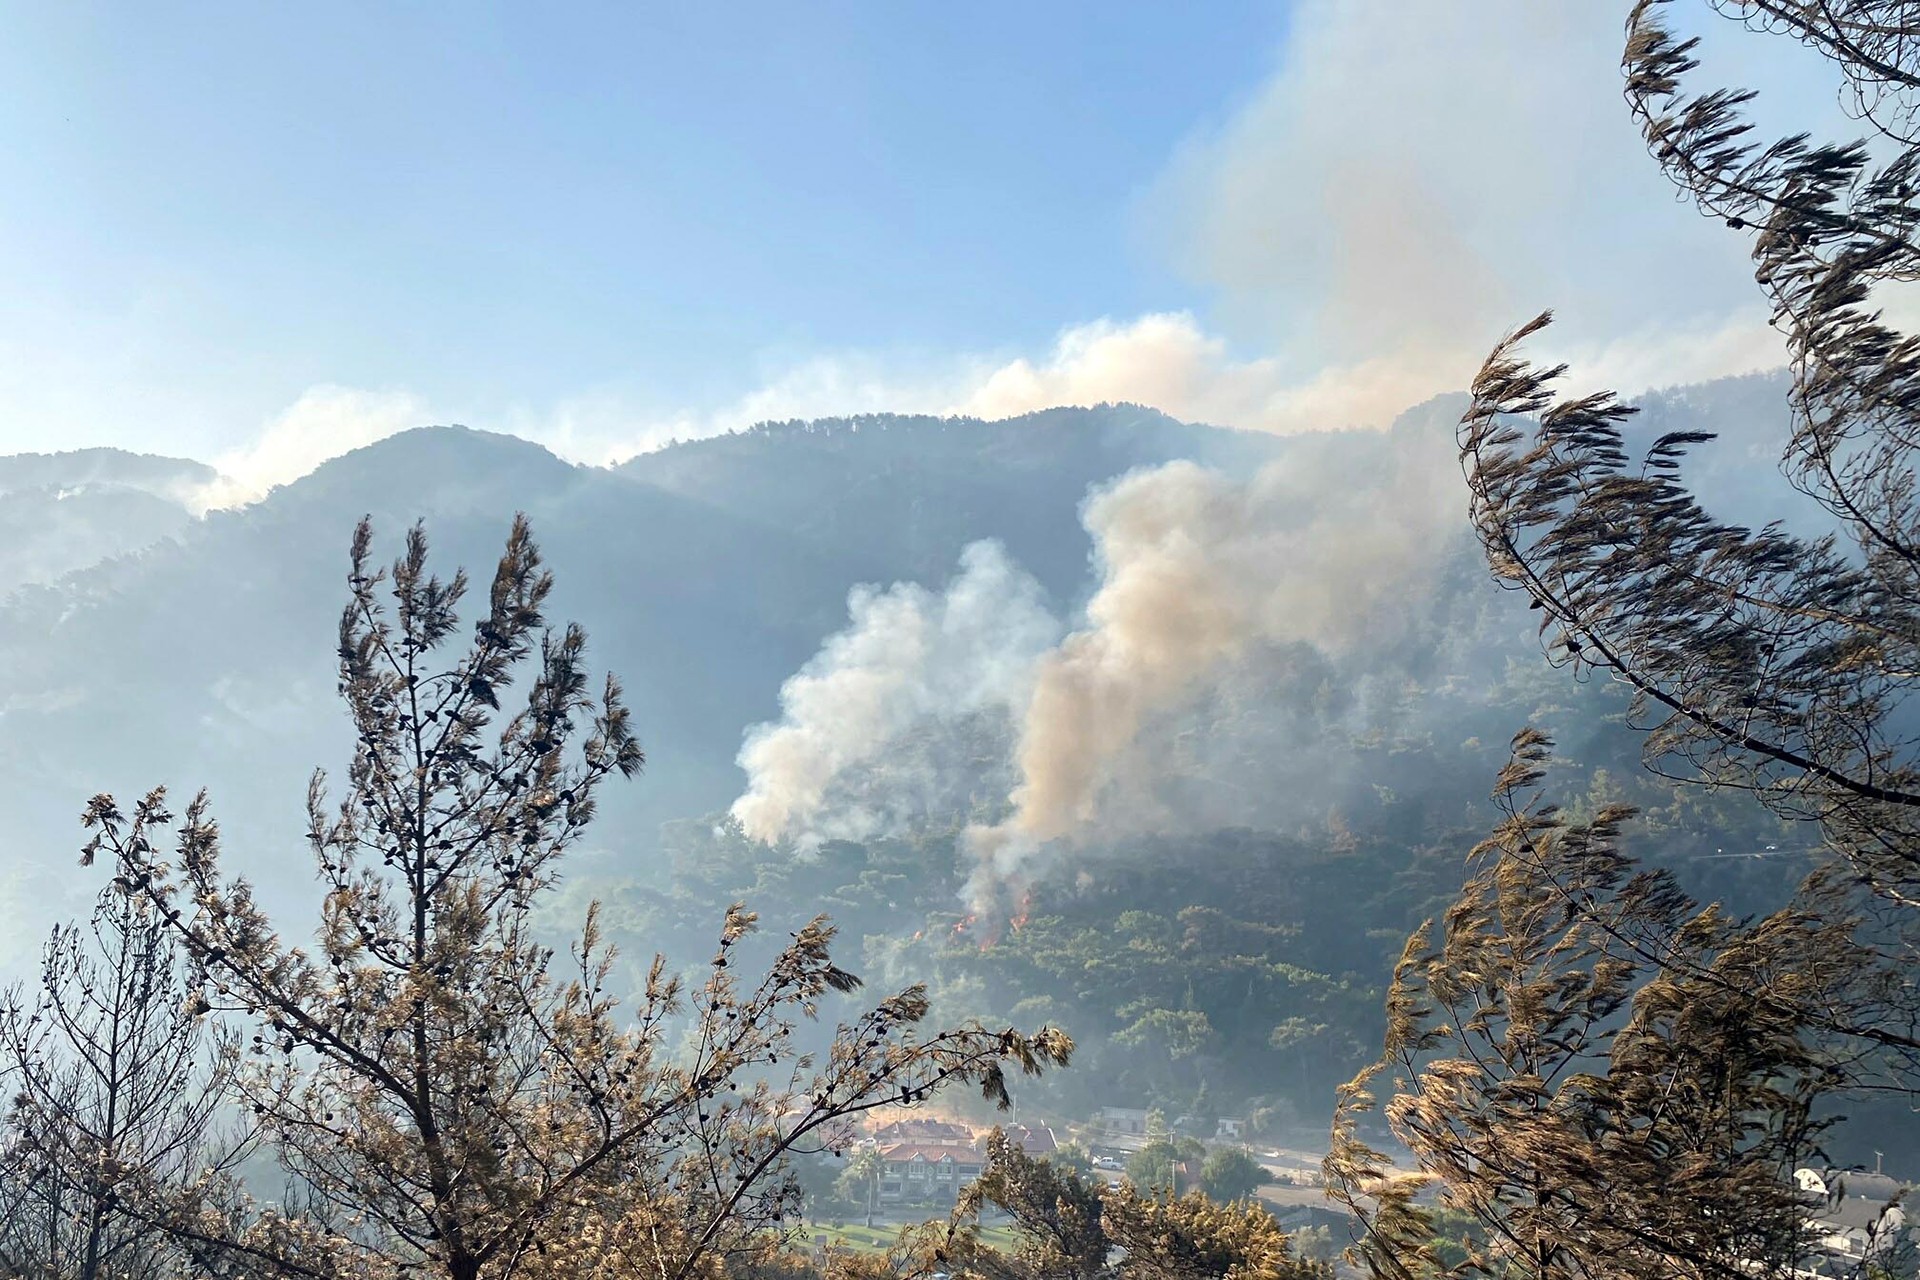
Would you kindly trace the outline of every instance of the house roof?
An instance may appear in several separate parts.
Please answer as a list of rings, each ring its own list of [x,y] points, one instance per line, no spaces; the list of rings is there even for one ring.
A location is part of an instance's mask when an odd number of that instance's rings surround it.
[[[1858,1170],[1828,1170],[1824,1179],[1830,1195],[1872,1200],[1883,1206],[1891,1202],[1910,1188],[1897,1179],[1887,1175]]]
[[[913,1142],[899,1142],[880,1147],[880,1156],[888,1163],[907,1163],[917,1159],[930,1163],[948,1162],[958,1165],[978,1166],[981,1162],[979,1156],[969,1147],[935,1143]]]
[[[1905,1226],[1906,1216],[1896,1205],[1862,1196],[1849,1195],[1818,1210],[1816,1220],[1823,1226],[1837,1233],[1849,1229],[1871,1231],[1876,1229],[1897,1231]]]
[[[921,1141],[971,1143],[975,1137],[973,1131],[964,1125],[928,1118],[914,1118],[888,1122],[874,1130],[874,1138],[880,1142]]]
[[[1011,1125],[1005,1129],[1006,1136],[1017,1147],[1029,1155],[1046,1156],[1058,1150],[1058,1143],[1050,1127],[1044,1126]]]

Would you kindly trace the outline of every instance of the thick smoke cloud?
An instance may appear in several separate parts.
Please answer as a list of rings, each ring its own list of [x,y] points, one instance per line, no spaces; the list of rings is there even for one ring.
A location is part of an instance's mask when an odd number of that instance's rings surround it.
[[[1291,390],[1276,399],[1270,418],[1298,418],[1320,427],[1380,423],[1427,396],[1461,388],[1501,333],[1548,306],[1562,319],[1535,351],[1569,361],[1580,383],[1628,392],[1779,366],[1785,356],[1752,283],[1748,239],[1677,201],[1620,100],[1623,7],[1576,0],[1305,0],[1290,11],[1288,33],[1272,77],[1217,128],[1194,136],[1171,163],[1147,203],[1150,223],[1175,265],[1208,292],[1207,325],[1233,343],[1272,354],[1272,379]],[[1699,27],[1703,82],[1756,87],[1762,130],[1813,128],[1818,136],[1855,137],[1859,128],[1838,110],[1832,66],[1788,40],[1754,38],[1699,6],[1674,6],[1669,19]]]
[[[826,640],[821,649],[781,690],[782,719],[750,729],[738,758],[750,782],[730,811],[749,835],[770,842],[789,840],[804,849],[831,838],[859,839],[898,830],[945,782],[925,752],[902,752],[901,740],[917,732],[951,728],[983,716],[1007,722],[1027,700],[1036,659],[1056,641],[1062,628],[1046,606],[1043,589],[992,541],[965,548],[957,575],[940,595],[913,583],[856,587],[849,597],[850,626]]]
[[[1025,880],[1046,854],[1099,827],[1109,804],[1108,789],[1124,776],[1144,725],[1194,699],[1249,652],[1303,643],[1336,653],[1394,628],[1398,609],[1419,596],[1458,515],[1461,483],[1437,433],[1404,429],[1378,440],[1378,465],[1363,475],[1335,469],[1311,446],[1244,481],[1181,462],[1127,476],[1089,500],[1083,517],[1098,547],[1101,581],[1081,626],[1041,659],[1023,720],[1012,811],[1002,822],[969,830],[968,843],[980,861],[972,886],[976,905],[990,906],[1002,882]]]
[[[989,418],[1053,404],[1132,399],[1185,417],[1294,436],[1286,461],[1248,479],[1178,464],[1123,478],[1090,498],[1083,515],[1098,552],[1098,586],[1074,632],[1037,658],[1021,705],[1003,812],[969,829],[977,900],[987,903],[1090,835],[1151,826],[1168,769],[1155,755],[1167,724],[1200,718],[1207,697],[1293,645],[1341,656],[1388,642],[1464,521],[1449,433],[1399,428],[1333,449],[1317,431],[1384,424],[1409,404],[1463,386],[1502,331],[1549,304],[1563,319],[1532,353],[1572,364],[1572,386],[1628,391],[1775,366],[1781,352],[1757,307],[1743,239],[1675,202],[1618,100],[1619,14],[1575,3],[1407,6],[1312,1],[1299,7],[1275,75],[1213,134],[1194,138],[1158,183],[1149,211],[1174,259],[1211,296],[1205,323],[1184,311],[1068,327],[1048,354],[975,367],[911,390],[873,370],[825,381]],[[1806,90],[1806,66],[1753,60],[1739,41],[1715,42],[1733,61],[1708,70],[1730,82]],[[1508,165],[1489,185],[1489,157]]]
[[[1095,545],[1099,584],[1070,635],[1048,614],[1039,587],[992,543],[968,548],[958,578],[938,596],[915,584],[856,589],[850,600],[851,622],[782,688],[783,718],[751,730],[738,759],[750,782],[731,812],[750,836],[805,847],[826,839],[887,835],[965,808],[954,797],[991,790],[964,839],[978,863],[970,891],[977,907],[992,909],[1048,864],[1093,836],[1208,822],[1209,816],[1158,803],[1167,726],[1203,719],[1208,700],[1256,667],[1281,680],[1303,646],[1328,656],[1388,646],[1423,599],[1442,550],[1458,532],[1463,493],[1444,422],[1421,422],[1387,432],[1301,438],[1284,459],[1247,478],[1180,462],[1132,473],[1090,494],[1081,514]],[[969,735],[966,751],[927,751],[941,735]]]

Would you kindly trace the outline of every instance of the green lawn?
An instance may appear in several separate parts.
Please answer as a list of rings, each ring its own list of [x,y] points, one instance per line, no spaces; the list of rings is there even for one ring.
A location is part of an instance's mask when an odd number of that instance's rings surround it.
[[[881,1251],[891,1245],[897,1237],[902,1224],[880,1223],[870,1229],[860,1221],[853,1221],[836,1228],[823,1223],[810,1223],[803,1236],[803,1244],[811,1245],[814,1235],[826,1235],[831,1246],[863,1252]],[[981,1231],[981,1241],[999,1249],[1010,1249],[1015,1239],[1009,1227],[988,1227]]]

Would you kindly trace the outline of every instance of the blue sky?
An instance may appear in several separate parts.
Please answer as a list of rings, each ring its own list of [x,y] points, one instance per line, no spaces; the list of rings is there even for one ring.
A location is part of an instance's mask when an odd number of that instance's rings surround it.
[[[134,343],[115,358],[190,401],[212,368],[228,386],[208,406],[259,418],[294,384],[406,385],[442,399],[544,398],[611,379],[642,378],[667,400],[695,398],[746,380],[769,351],[869,345],[988,350],[1044,340],[1067,317],[1141,311],[1185,296],[1137,241],[1129,204],[1184,136],[1246,95],[1271,64],[1284,19],[1275,5],[1212,3],[1203,22],[1158,5],[765,5],[714,6],[472,6],[18,6],[0,54],[0,230],[6,331]]]
[[[1649,244],[1644,277],[1664,287],[1655,316],[1554,265],[1577,259],[1562,239],[1529,244],[1550,302],[1595,293],[1593,352],[1660,332],[1719,333],[1744,300],[1739,250],[1673,207],[1629,215],[1634,193],[1662,195],[1624,120],[1611,77],[1618,15],[1560,0],[1549,20],[1513,16],[1498,39],[1476,30],[1486,6],[1209,2],[1205,4],[263,5],[5,5],[0,111],[0,450],[103,443],[202,456],[271,480],[402,424],[460,417],[595,458],[760,417],[885,408],[1013,411],[1052,399],[1139,398],[1188,415],[1291,430],[1319,412],[1330,426],[1383,414],[1347,395],[1348,371],[1393,362],[1388,394],[1404,398],[1471,375],[1432,335],[1458,328],[1477,342],[1533,309],[1490,258],[1549,216],[1587,238]],[[1489,197],[1470,181],[1472,138],[1509,124],[1516,103],[1584,137],[1599,205],[1567,157],[1544,161],[1539,193]],[[1719,361],[1752,364],[1751,342]]]

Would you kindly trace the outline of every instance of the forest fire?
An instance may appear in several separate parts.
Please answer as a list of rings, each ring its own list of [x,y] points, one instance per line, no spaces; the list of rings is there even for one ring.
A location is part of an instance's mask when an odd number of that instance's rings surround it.
[[[1027,923],[1030,915],[1031,891],[1022,891],[1018,905],[1009,914],[997,909],[981,912],[971,912],[962,917],[950,930],[948,943],[957,945],[962,939],[975,941],[980,951],[987,951],[999,943],[1006,932],[1019,932]]]
[[[957,945],[963,940],[974,941],[981,952],[989,950],[999,941],[1002,930],[999,920],[993,916],[984,917],[979,913],[969,913],[958,921],[949,933],[949,945]],[[976,928],[981,929],[977,935]]]
[[[316,43],[291,5],[235,25],[190,5],[110,43],[51,4],[4,28],[27,82],[0,107],[0,133],[56,162],[5,167],[0,248],[33,307],[0,308],[0,721],[0,1280],[401,1280],[1449,1280],[1474,1271],[1599,1280],[1920,1280],[1920,306],[1920,0],[1307,1],[1147,7],[1100,28],[956,15],[927,22],[731,23],[529,7],[478,40],[404,13]],[[231,252],[232,190],[307,216],[249,220],[245,252],[306,306],[287,324]],[[266,80],[299,84],[299,129],[256,125]],[[434,72],[359,89],[358,45]],[[126,93],[130,69],[174,116],[70,108]],[[940,184],[908,211],[896,173]],[[111,206],[72,178],[114,172]]]

